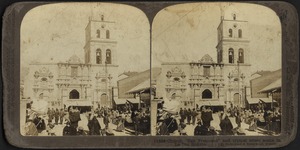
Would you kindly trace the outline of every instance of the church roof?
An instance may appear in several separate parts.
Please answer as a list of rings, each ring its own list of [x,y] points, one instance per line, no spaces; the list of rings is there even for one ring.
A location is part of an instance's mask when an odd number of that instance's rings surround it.
[[[124,72],[118,76],[125,75],[128,77],[136,74],[139,72],[132,71],[134,72],[130,71],[126,71],[128,72]]]
[[[82,62],[81,61],[79,57],[75,54],[73,55],[69,58],[68,63],[74,64],[78,64]]]
[[[133,93],[145,90],[150,88],[150,79],[149,79],[147,80],[146,80],[143,82],[139,84],[133,88],[126,92],[127,93]]]
[[[214,63],[214,62],[211,56],[207,54],[203,56],[200,60],[201,63]]]

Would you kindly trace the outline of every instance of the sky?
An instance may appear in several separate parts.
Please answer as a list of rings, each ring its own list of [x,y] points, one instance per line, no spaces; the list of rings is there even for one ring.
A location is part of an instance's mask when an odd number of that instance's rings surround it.
[[[125,71],[143,71],[149,69],[150,65],[150,25],[146,16],[142,11],[134,7],[122,4],[100,3],[61,3],[57,4],[49,4],[36,7],[29,11],[25,16],[22,22],[21,29],[21,67],[27,67],[30,62],[65,62],[74,54],[80,57],[81,61],[84,62],[85,28],[88,22],[89,17],[101,14],[105,15],[105,20],[115,21],[115,38],[118,42],[117,47],[117,58],[119,66],[119,74]],[[275,70],[281,68],[281,28],[279,19],[275,13],[270,9],[266,7],[254,4],[232,3],[204,3],[194,3],[174,5],[163,9],[155,16],[152,25],[152,67],[160,67],[162,62],[187,62],[200,60],[205,54],[209,54],[216,62],[217,29],[222,15],[226,18],[231,17],[233,12],[237,14],[237,18],[248,21],[249,30],[251,69],[252,73],[258,70]]]
[[[217,53],[216,49],[217,41],[217,28],[220,22],[221,15],[225,18],[232,18],[232,14],[236,12],[237,20],[244,20],[248,21],[249,34],[248,38],[250,41],[249,48],[250,50],[251,72],[255,72],[259,70],[276,70],[281,68],[281,27],[279,19],[274,11],[264,6],[254,4],[232,3],[191,3],[189,4],[179,4],[168,7],[160,11],[155,17],[153,22],[152,43],[152,67],[160,66],[162,62],[187,62],[200,60],[205,54],[209,54],[216,63],[217,59]]]
[[[115,38],[118,43],[117,46],[117,59],[119,67],[118,71],[121,73],[125,71],[143,71],[150,68],[150,25],[148,19],[142,11],[134,7],[126,5],[105,3],[61,3],[57,4],[49,4],[36,7],[29,11],[24,18],[21,25],[21,57],[22,67],[28,67],[28,63],[35,62],[47,63],[52,62],[66,62],[74,53],[84,62],[85,29],[87,25],[89,16],[104,15],[105,20],[116,22],[114,31],[111,36]]]

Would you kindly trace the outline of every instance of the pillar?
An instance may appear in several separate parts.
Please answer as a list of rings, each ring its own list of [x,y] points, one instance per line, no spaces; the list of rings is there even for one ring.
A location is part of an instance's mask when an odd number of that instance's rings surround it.
[[[151,100],[151,112],[150,110],[151,116],[151,128],[150,126],[151,130],[151,135],[154,136],[156,135],[156,131],[157,117],[157,101],[152,99]]]

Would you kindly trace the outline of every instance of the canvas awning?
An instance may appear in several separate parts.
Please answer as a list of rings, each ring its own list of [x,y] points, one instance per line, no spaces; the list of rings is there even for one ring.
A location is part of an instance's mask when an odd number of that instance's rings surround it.
[[[272,103],[273,102],[276,103],[278,101],[274,100],[272,101],[272,99],[268,98],[264,99],[260,99],[260,101],[267,103]]]
[[[125,99],[116,99],[114,100],[117,106],[118,105],[122,105],[126,104],[127,100]]]
[[[67,106],[65,107],[74,106],[93,106],[91,101],[87,100],[68,100],[69,101],[66,101],[65,105]]]
[[[200,106],[224,106],[227,105],[223,102],[225,101],[216,100],[218,101],[203,100],[205,101],[199,101],[197,104]]]
[[[127,93],[134,93],[141,92],[142,91],[150,88],[150,79],[148,79],[143,82],[139,84],[133,88],[126,92]]]
[[[258,104],[260,100],[258,99],[260,98],[248,98],[247,100],[249,104]]]
[[[141,101],[138,99],[127,99],[128,102],[134,104],[143,103],[143,101]]]
[[[282,81],[281,83],[281,78],[278,79],[262,89],[257,93],[266,93],[271,92],[278,89],[281,89]]]
[[[247,100],[249,104],[257,104],[261,101],[262,102],[268,103],[272,103],[272,99],[268,98],[248,98]],[[274,99],[273,102],[276,102]]]

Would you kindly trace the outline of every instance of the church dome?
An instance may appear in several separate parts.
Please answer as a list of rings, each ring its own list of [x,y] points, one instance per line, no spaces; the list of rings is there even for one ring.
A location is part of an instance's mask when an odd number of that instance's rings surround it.
[[[211,56],[207,54],[203,56],[200,60],[201,63],[214,63],[214,62]]]
[[[81,63],[81,62],[80,58],[76,55],[75,54],[69,58],[68,63],[77,64]]]

